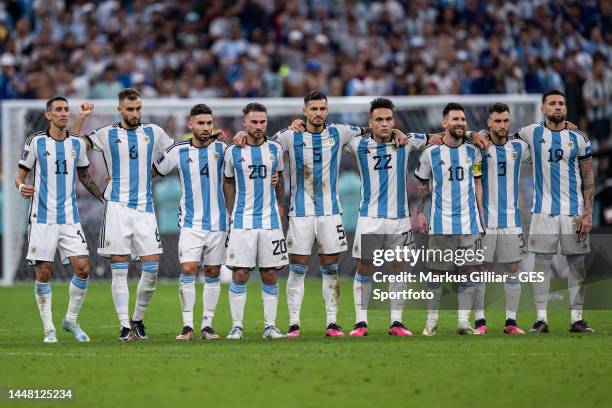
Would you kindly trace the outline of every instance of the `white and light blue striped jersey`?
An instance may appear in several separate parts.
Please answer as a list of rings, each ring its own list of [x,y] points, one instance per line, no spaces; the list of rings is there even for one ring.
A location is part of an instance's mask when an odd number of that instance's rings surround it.
[[[473,145],[468,143],[464,143],[457,147],[451,147],[444,145],[428,147],[421,155],[415,175],[420,180],[429,180],[432,191],[432,206],[429,225],[429,233],[433,235],[468,235],[482,232],[476,197],[474,178],[481,176],[481,151]]]
[[[151,170],[153,162],[159,158],[174,142],[159,126],[152,124],[141,124],[137,128],[130,130],[122,128],[119,122],[99,129],[86,136],[94,150],[102,152],[108,172],[112,179],[104,191],[104,198],[108,201],[116,202],[139,211],[153,212],[153,202],[151,188]]]
[[[519,130],[518,136],[530,145],[533,167],[534,187],[532,213],[555,215],[581,215],[583,206],[583,198],[581,189],[582,183],[579,166],[579,161],[591,157],[591,145],[587,137],[580,132],[567,130],[553,131],[540,124],[533,124]]]
[[[48,224],[74,224],[80,222],[77,205],[77,195],[75,185],[75,180],[77,176],[77,168],[85,168],[90,165],[86,155],[86,141],[71,133],[62,141],[54,140],[47,131],[36,133],[27,138],[23,152],[19,161],[19,167],[29,170],[34,170],[34,192],[31,203],[29,219],[31,223]]]
[[[235,178],[236,190],[232,215],[232,229],[276,229],[281,228],[275,189],[271,182],[271,178],[277,171],[281,172],[283,168],[282,149],[279,144],[271,141],[267,141],[257,146],[246,145],[242,148],[235,146],[227,148],[225,154],[224,174],[226,178]]]
[[[427,142],[427,134],[409,133],[408,144],[396,148],[395,142],[385,143],[378,143],[370,135],[353,138],[344,148],[356,157],[361,177],[361,201],[359,215],[363,217],[382,218],[402,218],[409,217],[407,189],[408,156],[410,151],[425,149]]]
[[[178,168],[182,191],[180,203],[179,222],[180,227],[197,229],[209,231],[227,231],[229,227],[229,221],[222,187],[223,183],[223,170],[225,149],[229,146],[225,143],[215,139],[206,147],[199,148],[192,145],[191,140],[177,143],[168,148],[165,154],[156,161],[153,166],[160,175],[164,176],[170,173],[174,168]]]
[[[530,158],[530,151],[528,145],[520,139],[510,139],[503,145],[497,145],[491,142],[487,151],[483,152],[482,167],[482,176],[484,223],[486,228],[510,228],[521,227],[520,211],[518,206],[519,202],[520,172],[521,163],[527,162]]]
[[[338,194],[339,169],[341,157],[341,148],[361,133],[361,128],[342,124],[326,124],[321,133],[314,133],[285,130],[276,133],[271,139],[278,142],[284,151],[289,152],[291,190],[289,216],[313,216],[341,214],[342,210]]]

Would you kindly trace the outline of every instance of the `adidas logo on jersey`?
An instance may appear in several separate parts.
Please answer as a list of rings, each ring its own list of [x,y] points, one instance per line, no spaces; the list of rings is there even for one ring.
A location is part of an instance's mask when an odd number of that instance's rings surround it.
[[[282,256],[281,260],[284,261],[288,259],[284,254],[283,257]]]
[[[121,143],[121,140],[117,138],[115,140],[114,138],[114,143]]]
[[[47,156],[51,156],[50,152],[48,151],[46,151],[45,154]]]
[[[190,158],[187,158],[185,162],[187,163],[191,163],[194,161]]]
[[[244,158],[242,157],[241,156],[239,162],[245,162]]]
[[[445,162],[442,160],[440,160],[439,164],[441,165],[445,165]]]
[[[542,143],[540,144],[545,143],[547,142],[543,139],[540,139],[539,143]]]

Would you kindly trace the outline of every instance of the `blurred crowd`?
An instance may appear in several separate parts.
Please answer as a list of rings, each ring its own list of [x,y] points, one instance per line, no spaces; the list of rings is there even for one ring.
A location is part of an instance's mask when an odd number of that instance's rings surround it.
[[[610,130],[612,83],[612,0],[567,1],[563,0],[453,0],[307,0],[298,2],[285,0],[184,1],[124,0],[6,0],[0,4],[0,98],[48,98],[56,94],[82,98],[114,98],[121,87],[134,86],[147,97],[194,98],[219,97],[301,96],[310,89],[318,89],[330,95],[415,95],[509,93],[540,93],[555,87],[568,93],[569,119],[577,123],[587,119],[593,137],[607,140]]]
[[[0,2],[0,99],[48,99],[58,94],[71,98],[115,98],[120,88],[135,87],[147,98],[277,97],[302,95],[315,88],[331,96],[520,93],[541,93],[554,88],[566,92],[569,120],[588,130],[594,145],[598,176],[595,224],[612,226],[612,141],[609,122],[612,112],[612,0],[254,0],[4,0]],[[359,177],[345,171],[342,186],[348,215],[351,204],[359,202]],[[177,194],[178,183],[169,181],[156,189],[156,194]],[[168,207],[168,225],[175,225],[176,207]]]

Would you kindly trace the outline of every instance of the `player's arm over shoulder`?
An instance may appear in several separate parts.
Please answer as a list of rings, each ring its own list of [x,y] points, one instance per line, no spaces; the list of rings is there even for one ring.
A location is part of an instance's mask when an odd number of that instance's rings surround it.
[[[528,143],[533,139],[534,131],[537,127],[544,126],[540,123],[534,123],[523,127],[513,134],[511,138],[517,138],[522,140]]]
[[[85,140],[87,150],[94,149],[92,150],[102,151],[104,144],[108,142],[109,132],[115,125],[111,125],[98,128],[91,132],[80,137]]]
[[[578,149],[578,160],[581,161],[586,160],[592,157],[592,149],[589,137],[585,131],[576,129],[571,132],[577,135]]]

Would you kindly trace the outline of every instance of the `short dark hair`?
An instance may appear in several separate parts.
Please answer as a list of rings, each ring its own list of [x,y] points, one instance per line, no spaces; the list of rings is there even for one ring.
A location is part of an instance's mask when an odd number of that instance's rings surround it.
[[[449,113],[450,111],[455,110],[459,110],[463,112],[465,112],[463,107],[462,105],[458,103],[450,102],[444,107],[443,112],[443,117],[446,117]]]
[[[560,95],[561,96],[565,99],[566,98],[565,94],[562,91],[555,89],[545,92],[542,96],[542,104],[544,104],[548,96],[556,95]]]
[[[67,103],[68,105],[68,101],[65,97],[57,96],[56,96],[51,99],[49,99],[46,103],[46,109],[48,112],[51,111],[52,106],[54,102],[58,101],[62,101]]]
[[[208,105],[204,104],[196,104],[191,108],[190,113],[190,117],[191,117],[203,114],[207,114],[212,115],[212,111]]]
[[[262,112],[267,113],[267,111],[266,107],[262,104],[255,102],[253,102],[248,104],[244,107],[242,111],[244,116],[248,115],[251,112]]]
[[[380,98],[376,98],[370,102],[370,110],[369,108],[370,113],[377,109],[384,108],[389,109],[393,111],[395,106],[391,100],[386,98],[378,97]]]
[[[124,100],[125,99],[131,100],[135,100],[141,98],[141,95],[136,89],[132,88],[125,88],[118,93],[118,98],[120,102]]]
[[[488,107],[488,113],[490,114],[495,113],[499,113],[508,112],[508,114],[510,110],[508,105],[504,103],[494,103]]]
[[[309,101],[318,100],[323,100],[327,101],[327,96],[321,92],[317,91],[310,91],[304,98],[304,106],[305,104],[306,106]]]

